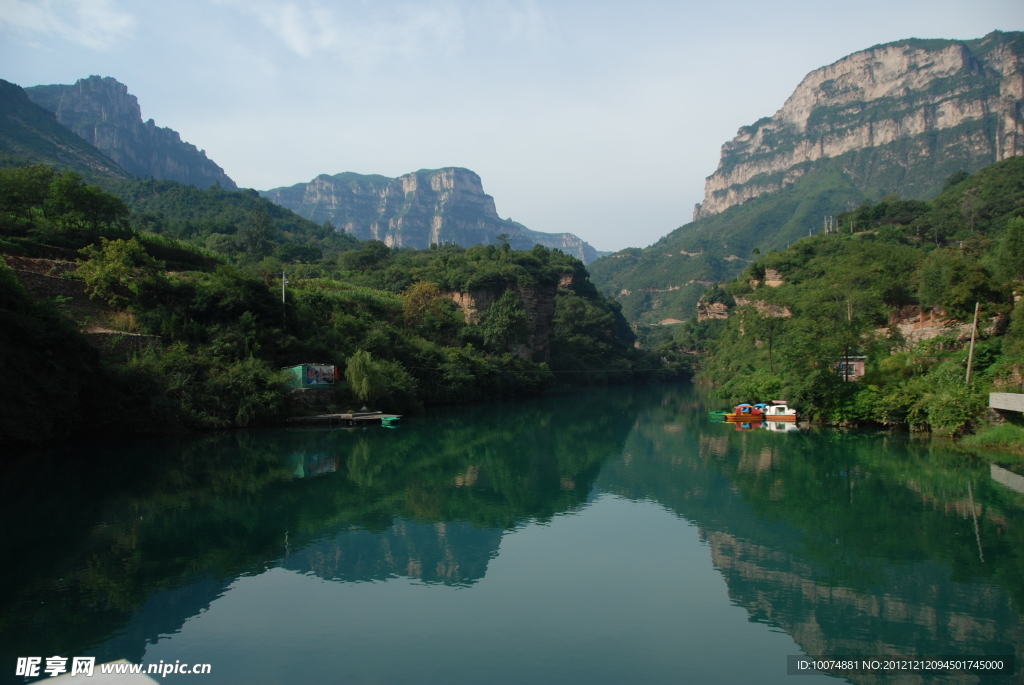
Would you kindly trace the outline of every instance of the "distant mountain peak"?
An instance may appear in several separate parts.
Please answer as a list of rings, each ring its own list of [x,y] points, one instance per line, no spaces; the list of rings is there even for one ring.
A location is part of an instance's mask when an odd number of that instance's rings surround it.
[[[204,189],[218,182],[224,189],[237,190],[236,184],[225,174],[224,170],[193,145],[183,141],[177,132],[169,128],[157,127],[152,118],[144,122],[137,98],[129,93],[127,86],[113,78],[93,75],[70,85],[41,85],[24,89],[32,101],[54,113],[58,121],[107,155],[127,171],[137,176],[176,181]]]
[[[93,182],[103,179],[123,179],[132,178],[130,174],[104,154],[59,123],[52,112],[32,102],[23,88],[0,78],[0,165],[13,165],[41,163],[77,171]]]
[[[790,185],[819,160],[838,157],[853,151],[899,143],[913,149],[907,159],[930,159],[937,168],[949,157],[962,157],[962,167],[974,170],[1006,158],[1024,154],[1024,117],[1020,116],[1024,93],[1024,32],[993,32],[982,38],[965,41],[937,39],[906,39],[861,50],[809,73],[775,114],[740,128],[735,138],[723,145],[718,169],[707,178],[704,201],[695,207],[694,220],[715,215],[732,206]],[[939,188],[891,188],[911,196],[934,194]]]
[[[453,243],[465,246],[494,243],[498,235],[507,234],[514,249],[529,249],[537,244],[559,249],[589,264],[600,255],[592,246],[571,233],[544,233],[532,230],[510,219],[502,219],[497,213],[493,197],[484,192],[480,176],[467,168],[447,167],[439,169],[423,169],[395,178],[346,172],[333,175],[321,174],[309,182],[263,191],[261,195],[305,217],[318,222],[330,221],[338,228],[360,239],[376,239],[394,247],[428,248],[431,244]]]

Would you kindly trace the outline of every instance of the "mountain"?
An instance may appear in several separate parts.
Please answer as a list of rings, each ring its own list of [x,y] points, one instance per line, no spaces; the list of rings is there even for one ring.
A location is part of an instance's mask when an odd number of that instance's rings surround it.
[[[967,41],[908,39],[858,52],[808,75],[776,114],[741,129],[735,139],[724,144],[719,168],[707,179],[705,200],[695,208],[694,221],[679,228],[645,249],[631,248],[598,260],[589,267],[595,285],[620,300],[626,319],[638,324],[672,323],[690,316],[705,285],[738,275],[754,257],[752,250],[785,249],[788,244],[821,228],[824,219],[894,192],[905,199],[926,200],[937,196],[949,177],[961,171],[974,172],[1003,159],[1024,154],[1024,32],[994,32],[980,39]]]
[[[127,86],[110,77],[91,76],[72,85],[41,85],[24,89],[30,100],[56,114],[56,120],[107,155],[134,176],[176,181],[203,189],[218,183],[224,189],[237,190],[236,184],[201,150],[182,140],[177,132],[169,128],[158,128],[152,119],[143,122],[137,98],[128,93]]]
[[[23,88],[0,79],[0,165],[19,165],[33,163],[42,163],[64,169],[70,169],[80,173],[90,181],[129,179],[130,174],[94,147],[77,136],[59,123],[51,112],[31,102]]]
[[[432,244],[454,243],[466,247],[476,244],[494,243],[497,235],[506,234],[513,249],[528,249],[537,244],[559,249],[589,264],[600,256],[592,246],[571,233],[550,234],[533,231],[514,221],[500,218],[496,211],[493,197],[484,193],[480,176],[467,169],[450,167],[436,170],[421,170],[396,178],[347,172],[334,175],[320,175],[310,182],[262,191],[263,196],[318,223],[329,221],[341,230],[358,238],[380,240],[393,247],[427,248]]]
[[[737,136],[723,145],[719,167],[706,181],[704,202],[695,207],[694,220],[710,216],[755,197],[778,190],[810,171],[817,161],[868,148],[880,148],[899,143],[867,165],[850,166],[846,171],[860,188],[871,186],[878,175],[898,168],[896,182],[886,184],[890,192],[919,199],[937,194],[946,175],[962,168],[969,171],[1024,153],[1024,115],[1020,112],[1024,93],[1024,32],[994,32],[980,39],[967,41],[910,39],[877,46],[851,55],[807,75],[776,114],[739,129]],[[927,171],[944,167],[948,174],[914,173],[909,170],[922,164]]]

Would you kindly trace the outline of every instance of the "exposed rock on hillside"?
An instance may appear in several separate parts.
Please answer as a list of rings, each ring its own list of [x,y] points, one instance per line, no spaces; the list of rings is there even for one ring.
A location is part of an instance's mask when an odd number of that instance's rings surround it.
[[[704,201],[695,207],[694,220],[717,214],[732,206],[785,187],[808,172],[815,162],[855,151],[904,143],[889,150],[884,159],[846,170],[860,188],[872,184],[868,177],[880,163],[910,167],[926,161],[929,166],[973,171],[1006,158],[1024,154],[1024,32],[994,32],[981,39],[966,41],[910,39],[878,46],[851,55],[808,74],[776,114],[740,129],[736,137],[723,145],[719,167],[707,180]],[[912,197],[926,197],[940,188],[918,178],[907,180],[908,187],[889,187],[889,191]]]
[[[23,88],[0,79],[0,162],[7,164],[41,163],[74,170],[93,182],[102,179],[128,179],[130,175],[109,158],[58,123],[52,112],[31,101]]]
[[[204,189],[216,183],[229,190],[237,190],[236,184],[201,150],[182,140],[175,130],[157,127],[152,119],[143,122],[137,98],[128,93],[127,86],[109,77],[90,76],[71,85],[42,85],[24,89],[32,101],[54,113],[58,121],[104,153],[135,176],[177,181]]]
[[[493,197],[484,193],[480,177],[470,170],[451,167],[434,170],[422,170],[396,178],[350,173],[318,176],[310,182],[265,191],[260,194],[276,203],[317,222],[331,221],[337,228],[362,239],[376,239],[395,247],[427,248],[432,244],[454,243],[465,247],[496,242],[496,235],[507,234],[513,249],[528,249],[537,244],[559,249],[589,264],[599,256],[594,248],[572,233],[549,234],[533,231],[514,221],[500,218],[496,210]]]
[[[528,333],[526,345],[514,352],[521,358],[546,362],[550,361],[551,351],[551,342],[557,287],[525,286],[513,286],[519,295],[527,318]],[[462,311],[466,323],[479,323],[483,315],[504,291],[480,290],[468,292],[450,292],[446,294]],[[571,280],[563,279],[563,283],[567,283],[571,288]]]

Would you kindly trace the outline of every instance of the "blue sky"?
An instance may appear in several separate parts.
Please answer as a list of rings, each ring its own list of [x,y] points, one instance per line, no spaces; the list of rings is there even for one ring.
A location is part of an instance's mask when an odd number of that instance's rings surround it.
[[[113,0],[0,0],[0,77],[23,86],[72,82],[93,73],[118,78],[139,98],[144,117],[179,131],[184,139],[203,149],[241,186],[263,189],[311,180],[316,174],[349,171],[395,176],[421,168],[462,165],[479,173],[500,214],[543,232],[571,231],[603,250],[646,245],[690,219],[693,204],[702,199],[704,178],[715,170],[720,147],[741,126],[774,113],[807,72],[861,49],[906,37],[977,38],[993,30],[1024,30],[1024,4],[1018,0],[810,2],[732,2],[461,0],[381,0],[178,0],[174,3]]]

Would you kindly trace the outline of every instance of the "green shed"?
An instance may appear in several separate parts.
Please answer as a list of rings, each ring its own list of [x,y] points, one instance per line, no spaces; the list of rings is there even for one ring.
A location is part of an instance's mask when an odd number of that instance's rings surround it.
[[[297,389],[330,387],[335,384],[339,377],[338,367],[332,365],[314,364],[302,364],[284,368],[290,375],[290,387]]]

